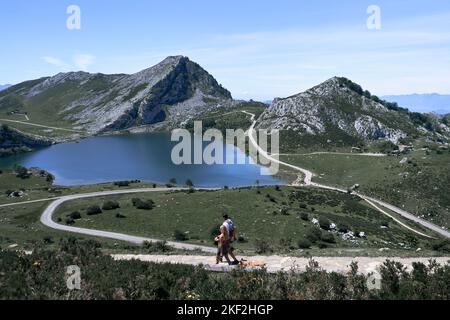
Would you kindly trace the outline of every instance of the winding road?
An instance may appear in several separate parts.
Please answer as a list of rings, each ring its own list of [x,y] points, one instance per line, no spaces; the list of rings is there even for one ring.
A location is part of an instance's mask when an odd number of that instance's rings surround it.
[[[162,241],[159,239],[151,238],[93,229],[82,228],[58,224],[51,219],[56,209],[62,204],[69,201],[80,199],[123,194],[159,192],[171,192],[175,191],[186,190],[185,188],[142,188],[140,189],[117,190],[69,195],[60,197],[35,200],[18,203],[13,203],[0,205],[2,207],[32,203],[42,201],[53,201],[43,212],[40,219],[41,223],[50,228],[62,231],[92,236],[112,239],[129,242],[137,244],[141,244],[145,241],[153,242]],[[399,208],[385,202],[354,192],[354,194],[358,196],[383,214],[391,218],[398,223],[409,230],[424,237],[431,238],[431,237],[408,226],[381,208],[382,207],[386,208],[437,233],[441,234],[445,237],[450,238],[450,232],[446,231],[435,225]],[[312,182],[314,174],[308,170],[279,160],[270,155],[258,145],[255,139],[255,128],[256,122],[254,114],[244,111],[242,111],[246,114],[251,116],[252,125],[247,132],[250,142],[262,156],[269,160],[293,169],[302,173],[304,177],[302,180],[304,186],[308,186],[340,192],[347,193],[347,190]],[[209,253],[216,253],[216,248],[205,246],[169,241],[167,244],[177,249],[190,250],[197,250]],[[196,188],[196,190],[216,190],[205,188]]]
[[[91,229],[74,227],[65,225],[58,224],[52,220],[52,216],[56,209],[62,204],[68,201],[80,199],[114,195],[153,192],[172,192],[174,191],[187,190],[182,188],[174,188],[170,189],[164,188],[142,188],[140,189],[117,190],[98,192],[83,194],[70,195],[61,197],[51,203],[44,211],[40,219],[41,223],[50,228],[62,231],[92,236],[119,240],[137,244],[141,244],[145,241],[154,242],[162,241],[159,239],[149,238],[113,232]],[[197,250],[210,253],[214,253],[218,250],[212,247],[167,241],[168,245],[177,249],[190,250]],[[210,190],[212,189],[198,189],[196,190]]]
[[[356,192],[351,193],[356,195],[365,201],[383,214],[389,217],[404,227],[413,232],[424,237],[433,238],[408,226],[378,206],[382,206],[402,216],[407,219],[415,222],[445,237],[450,238],[450,232],[441,228],[438,226],[422,219],[413,214],[380,200],[366,196]],[[248,134],[250,143],[255,147],[262,156],[269,160],[301,172],[304,176],[303,181],[305,186],[311,186],[323,189],[331,190],[343,193],[347,193],[349,191],[339,188],[311,182],[314,175],[311,171],[279,160],[270,155],[258,145],[255,138],[256,132],[254,128],[256,124],[255,115],[246,111],[241,111],[244,113],[251,116],[252,125],[247,132]]]

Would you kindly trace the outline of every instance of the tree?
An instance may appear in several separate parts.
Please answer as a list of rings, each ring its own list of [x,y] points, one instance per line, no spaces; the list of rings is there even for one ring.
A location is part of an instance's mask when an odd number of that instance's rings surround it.
[[[18,178],[25,179],[29,178],[31,175],[26,167],[20,165],[16,165],[14,170],[15,170],[16,173]]]
[[[194,185],[192,180],[191,179],[187,179],[185,183],[187,187],[188,186],[190,188],[192,188]]]
[[[170,184],[175,185],[177,184],[177,182],[176,178],[171,178],[169,181]]]
[[[48,173],[46,175],[46,181],[50,183],[53,183],[55,178],[52,174]]]

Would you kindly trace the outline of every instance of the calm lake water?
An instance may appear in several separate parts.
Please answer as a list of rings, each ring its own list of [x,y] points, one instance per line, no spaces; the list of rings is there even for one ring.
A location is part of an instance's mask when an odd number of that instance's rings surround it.
[[[272,185],[285,183],[278,178],[273,176],[260,174],[260,169],[268,170],[256,164],[240,150],[231,145],[223,144],[224,154],[228,157],[234,156],[246,159],[246,164],[222,165],[215,164],[211,165],[174,165],[171,159],[172,148],[176,143],[170,141],[170,136],[166,134],[152,133],[141,134],[93,137],[76,142],[60,144],[38,150],[33,152],[0,159],[0,168],[6,168],[18,164],[28,167],[39,167],[52,173],[56,178],[55,183],[61,185],[71,185],[90,184],[123,180],[137,180],[166,183],[172,178],[176,178],[179,183],[183,183],[189,178],[199,187],[247,186],[254,185],[257,179],[261,185]]]

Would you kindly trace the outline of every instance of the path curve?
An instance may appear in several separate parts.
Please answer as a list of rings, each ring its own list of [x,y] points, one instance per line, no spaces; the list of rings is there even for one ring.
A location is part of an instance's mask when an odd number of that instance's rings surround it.
[[[100,230],[75,227],[59,224],[52,220],[52,216],[56,209],[62,204],[68,201],[80,199],[104,196],[152,192],[170,192],[188,190],[185,188],[174,188],[170,189],[164,188],[143,188],[139,189],[118,190],[97,192],[82,194],[63,196],[52,202],[44,211],[40,219],[41,223],[50,228],[57,230],[98,237],[120,240],[137,244],[141,244],[145,241],[154,242],[163,241],[159,239],[136,236],[125,234]],[[168,245],[177,249],[188,250],[198,250],[210,253],[214,253],[218,250],[216,248],[198,245],[177,242],[167,241]],[[215,190],[214,189],[203,189],[195,189],[198,190]]]
[[[47,126],[34,123],[27,122],[15,120],[5,119],[0,119],[0,121],[6,121],[8,122],[21,124],[38,127],[50,129],[54,130],[65,131],[75,133],[84,134],[87,132],[78,130],[64,128]]]
[[[273,156],[301,156],[322,155],[338,155],[353,156],[357,156],[378,157],[386,157],[387,155],[388,154],[378,153],[358,153],[338,152],[313,152],[311,153],[302,153],[304,154],[296,153],[282,153],[270,154]]]
[[[443,229],[436,225],[422,219],[406,211],[380,200],[366,196],[356,192],[351,193],[356,195],[378,210],[381,213],[388,216],[396,221],[396,222],[405,227],[409,230],[415,233],[428,238],[432,238],[432,237],[414,229],[406,225],[377,206],[373,203],[376,203],[402,216],[407,219],[415,222],[445,237],[450,238],[450,232]],[[279,160],[270,155],[258,145],[255,139],[255,130],[254,128],[256,124],[255,115],[246,111],[241,111],[244,113],[251,116],[252,125],[248,130],[249,141],[258,151],[262,155],[269,160],[301,172],[304,176],[304,185],[335,191],[343,193],[347,193],[349,191],[339,188],[311,182],[314,175],[311,171]]]

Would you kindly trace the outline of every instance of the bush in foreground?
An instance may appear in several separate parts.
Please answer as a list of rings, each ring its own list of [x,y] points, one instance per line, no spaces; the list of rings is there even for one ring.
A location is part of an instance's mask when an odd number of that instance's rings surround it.
[[[264,270],[246,271],[239,269],[223,274],[211,273],[199,267],[163,264],[152,264],[136,261],[114,261],[111,257],[101,254],[96,244],[91,242],[64,241],[58,252],[35,250],[31,255],[22,257],[16,252],[0,252],[0,270],[2,277],[0,284],[0,299],[123,299],[187,299],[193,292],[197,298],[204,299],[338,299],[450,299],[450,289],[445,284],[450,282],[450,267],[437,265],[431,262],[428,266],[420,263],[414,265],[412,273],[405,272],[403,266],[387,260],[381,268],[382,286],[380,290],[368,290],[367,285],[367,277],[358,273],[357,264],[351,264],[351,269],[346,275],[322,271],[317,263],[311,261],[305,272],[269,274]],[[65,280],[65,266],[73,264],[74,259],[79,261],[79,267],[83,270],[82,287],[80,291],[68,292]],[[146,279],[146,281],[129,281],[138,278]]]
[[[351,263],[348,273],[342,274],[323,271],[317,262],[311,260],[304,272],[289,272],[272,274],[263,269],[250,271],[237,268],[228,273],[218,273],[210,272],[201,267],[169,264],[157,264],[138,261],[116,261],[110,256],[101,252],[99,243],[91,240],[81,242],[71,237],[60,242],[59,247],[51,252],[45,245],[37,246],[30,255],[26,255],[12,251],[0,251],[0,299],[29,299],[34,300],[51,299],[62,300],[91,299],[178,300],[183,300],[193,296],[202,300],[297,300],[337,300],[396,299],[419,300],[450,299],[450,264],[440,265],[433,261],[426,263],[414,263],[410,272],[400,263],[387,260],[380,268],[381,289],[370,290],[367,286],[367,276],[359,273],[357,263]],[[66,267],[74,264],[82,269],[81,290],[69,291],[66,284]]]

